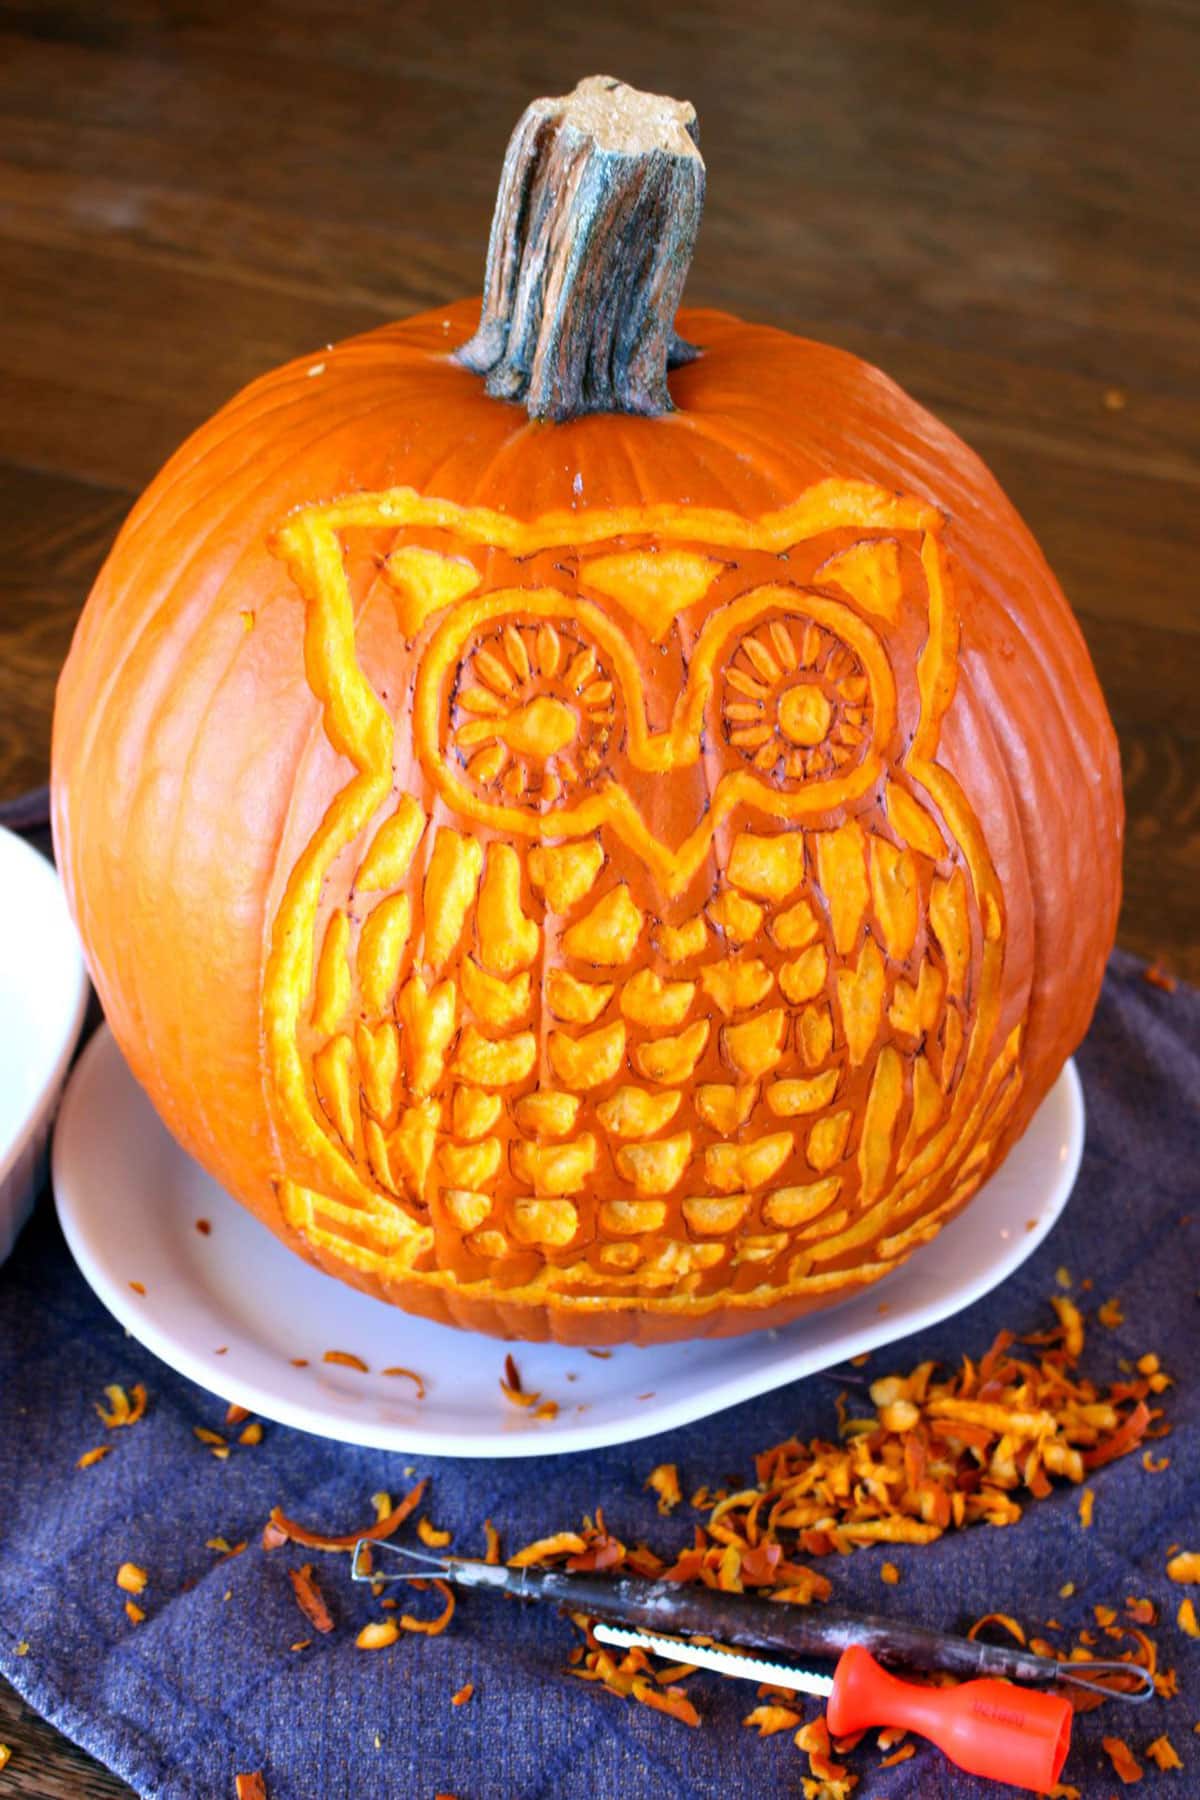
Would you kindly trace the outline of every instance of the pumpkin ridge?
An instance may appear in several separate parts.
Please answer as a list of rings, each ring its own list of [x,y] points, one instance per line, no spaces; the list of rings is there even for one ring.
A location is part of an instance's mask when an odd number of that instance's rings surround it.
[[[113,701],[133,663],[160,622],[175,608],[179,586],[207,545],[227,524],[227,515],[222,512],[197,543],[190,546],[191,554],[161,599],[154,613],[144,618],[140,630],[128,639],[114,664],[104,688],[94,698],[85,726],[86,737],[81,758],[88,763],[95,752],[96,738],[107,705]],[[170,686],[170,670],[144,724],[143,740],[153,741],[162,723],[164,713],[179,697]],[[146,1037],[152,1056],[157,1056],[143,998],[139,974],[135,966],[130,975],[134,1004],[139,1015],[140,1034]],[[196,602],[197,622],[190,630],[180,623],[179,630],[187,632],[187,648],[193,644],[198,632],[214,616],[214,596]],[[72,835],[73,853],[77,867],[86,852],[87,836],[76,822]],[[257,545],[245,545],[234,561],[231,570],[256,552]],[[115,545],[100,578],[102,583],[118,551]],[[121,843],[131,822],[127,814],[122,816]],[[117,607],[113,608],[113,632],[119,623]],[[196,465],[189,465],[180,479],[186,480]],[[162,661],[161,645],[155,659]],[[266,486],[270,478],[264,475],[262,485]],[[223,580],[217,597],[226,585]],[[237,473],[230,482],[236,484]]]
[[[232,680],[244,646],[240,641],[235,641],[221,673],[209,688],[186,755],[176,779],[175,823],[165,858],[165,880],[169,892],[178,890],[175,877],[182,836],[191,829],[193,816],[187,800],[194,770],[207,734],[207,730],[226,685]],[[195,1114],[199,1129],[210,1143],[214,1137],[210,1117],[198,1094],[194,1100]],[[145,1034],[150,1055],[155,1055],[153,1032],[148,1030]],[[211,624],[215,616],[209,611],[205,622]],[[163,708],[156,711],[156,720],[161,720]],[[189,644],[189,650],[194,644],[194,637]],[[136,989],[137,977],[135,969],[134,978]]]
[[[682,402],[670,419],[680,427],[688,429],[709,447],[719,447],[738,463],[750,460],[776,495],[781,511],[796,494],[794,474],[789,472],[782,455],[777,432],[752,430],[740,416],[724,411],[692,411]],[[836,480],[844,478],[832,462],[828,459],[823,466],[824,477]],[[764,453],[770,453],[772,464],[769,475],[764,465]],[[752,509],[756,511],[771,511],[769,504]],[[810,485],[816,485],[823,477],[817,473]],[[751,459],[747,457],[747,449],[754,451]],[[741,505],[730,510],[744,510]]]
[[[1039,783],[1036,807],[1024,786],[1012,783],[1013,803],[1019,826],[1019,846],[1026,865],[1030,895],[1030,988],[1028,1002],[1027,1044],[1035,1046],[1042,1042],[1047,1024],[1056,1036],[1061,1031],[1060,1002],[1053,991],[1058,985],[1056,963],[1066,959],[1056,954],[1053,943],[1047,943],[1044,917],[1045,877],[1040,856],[1035,863],[1030,850],[1048,830],[1048,816],[1051,811],[1060,822],[1054,834],[1060,838],[1070,836],[1078,822],[1066,802],[1066,783]],[[1002,728],[1008,724],[1008,707],[1002,694],[989,682],[988,706],[981,706],[978,718],[996,744],[1000,764],[1006,775],[1028,751],[1024,740],[1014,741]],[[1123,813],[1119,783],[1116,787],[1116,824],[1119,835]],[[1053,690],[1053,682],[1043,677],[1037,684],[1042,696]],[[1018,1108],[1017,1118],[1022,1126],[1033,1108],[1027,1104]],[[1114,929],[1119,892],[1119,877],[1109,927]]]
[[[247,497],[241,490],[244,473],[241,463],[229,476],[228,486],[235,490],[236,507],[218,513],[202,536],[189,542],[187,563],[173,570],[173,578],[154,611],[142,619],[135,634],[126,634],[98,692],[89,692],[84,739],[78,750],[84,763],[95,753],[96,733],[102,728],[105,712],[127,670],[147,639],[172,611],[185,574],[204,553],[212,539],[228,528],[232,512],[244,506]],[[136,504],[109,553],[96,584],[101,593],[108,587],[112,569],[127,557],[143,523],[148,530],[153,519],[156,535],[161,534],[164,522],[156,517],[160,503],[173,491],[200,478],[204,463],[217,460],[228,445],[224,438],[179,471],[173,484],[158,492],[157,483],[170,473],[170,463]],[[295,456],[295,448],[289,444],[250,492],[260,493]],[[171,536],[177,536],[185,519],[202,506],[212,507],[211,493],[190,501],[171,522]],[[109,614],[109,636],[119,636],[123,629],[120,595],[116,595]],[[239,553],[229,572],[256,552],[258,545],[250,542]],[[357,426],[381,404],[375,401],[349,422]],[[201,604],[214,609],[229,577],[227,573],[215,595]],[[93,658],[103,654],[103,640],[88,647]],[[322,432],[318,438],[304,440],[308,446],[325,441],[332,433]],[[206,427],[191,436],[183,450],[196,441]],[[302,423],[308,407],[298,405]],[[237,440],[240,431],[229,435]]]
[[[1035,1027],[1034,992],[1040,957],[1038,911],[1034,901],[1033,872],[1029,863],[1025,822],[1021,817],[1020,797],[1011,775],[1009,759],[1004,755],[995,727],[997,704],[994,695],[989,705],[977,689],[978,671],[971,657],[959,654],[959,683],[963,696],[961,706],[973,732],[985,741],[991,753],[987,758],[988,766],[995,770],[997,783],[1007,796],[1009,811],[1016,827],[1011,834],[1011,849],[1019,858],[1023,897],[1028,896],[1030,948],[1020,1013],[1025,1020],[1026,1039]],[[1006,950],[1004,976],[1011,975],[1011,918],[1006,917],[1004,939]],[[1010,910],[1009,891],[1016,876],[1005,871],[1001,902],[1007,915]],[[996,1022],[996,1031],[1004,1029],[1002,1016]]]

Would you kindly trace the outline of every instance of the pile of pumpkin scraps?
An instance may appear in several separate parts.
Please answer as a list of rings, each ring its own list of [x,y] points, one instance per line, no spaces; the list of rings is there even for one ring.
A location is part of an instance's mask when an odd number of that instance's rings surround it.
[[[627,1544],[611,1532],[600,1507],[580,1525],[528,1543],[507,1559],[510,1566],[548,1565],[580,1572],[623,1571],[649,1579],[700,1583],[725,1592],[755,1591],[773,1601],[805,1605],[829,1599],[832,1583],[809,1561],[874,1545],[924,1545],[968,1524],[1014,1524],[1028,1502],[1049,1496],[1055,1478],[1081,1485],[1080,1526],[1089,1524],[1094,1490],[1082,1486],[1094,1471],[1170,1430],[1153,1401],[1172,1384],[1152,1354],[1123,1367],[1123,1378],[1103,1388],[1077,1373],[1085,1336],[1083,1317],[1070,1297],[1056,1294],[1054,1327],[1021,1340],[1003,1330],[977,1364],[967,1357],[950,1373],[931,1362],[869,1384],[870,1408],[852,1413],[844,1393],[837,1396],[838,1440],[786,1440],[756,1457],[754,1482],[742,1489],[695,1490],[693,1539],[668,1560],[643,1543]],[[1175,1671],[1158,1669],[1156,1647],[1144,1628],[1157,1622],[1152,1602],[1129,1597],[1123,1617],[1113,1608],[1095,1607],[1095,1623],[1067,1642],[1059,1621],[1047,1619],[1033,1636],[1009,1616],[988,1614],[972,1629],[1003,1628],[1038,1654],[1075,1661],[1102,1654],[1149,1668],[1161,1698],[1176,1693]],[[595,1640],[587,1617],[573,1615],[584,1639],[569,1654],[569,1673],[694,1727],[702,1720],[684,1685],[695,1670],[684,1661],[664,1669],[636,1646],[621,1654]],[[801,1782],[806,1800],[847,1800],[859,1778],[840,1760],[860,1739],[832,1742],[823,1714],[805,1723],[792,1695],[764,1686],[743,1722],[764,1737],[790,1731],[812,1770]],[[422,1480],[400,1503],[375,1495],[376,1521],[361,1531],[336,1535],[310,1530],[274,1508],[262,1536],[268,1550],[287,1543],[322,1552],[350,1552],[360,1537],[387,1539],[421,1506],[428,1484]],[[387,1648],[405,1631],[438,1634],[451,1621],[454,1594],[443,1582],[416,1580],[411,1585],[439,1589],[444,1607],[432,1620],[398,1613],[395,1599],[381,1598],[382,1618],[363,1627],[355,1641],[362,1650]],[[313,1629],[326,1632],[332,1623],[311,1564],[289,1572],[298,1605]],[[663,1463],[646,1480],[663,1516],[684,1503],[677,1467]],[[886,1767],[915,1753],[902,1731],[877,1734]],[[515,1404],[534,1403],[511,1360],[503,1384]],[[1175,1580],[1195,1579],[1200,1561],[1182,1553],[1169,1566]],[[423,1543],[444,1545],[451,1536],[423,1516],[416,1525]],[[1162,1767],[1172,1766],[1170,1741],[1162,1737],[1144,1752]],[[500,1538],[488,1521],[486,1560],[501,1561]],[[1133,1754],[1115,1737],[1105,1742],[1116,1767]],[[881,1577],[894,1585],[901,1571],[885,1562]],[[467,1686],[451,1697],[456,1706],[470,1697]],[[1066,1581],[1059,1597],[1070,1598],[1075,1584]],[[1097,1703],[1081,1693],[1078,1708]]]
[[[1155,1356],[1144,1357],[1124,1378],[1103,1388],[1076,1372],[1085,1340],[1084,1319],[1071,1298],[1054,1295],[1056,1325],[1023,1341],[1003,1330],[977,1364],[967,1357],[948,1375],[931,1362],[870,1384],[870,1412],[851,1413],[844,1394],[838,1396],[839,1441],[789,1439],[756,1457],[755,1483],[737,1491],[697,1489],[690,1504],[704,1519],[694,1526],[692,1544],[667,1561],[641,1543],[630,1548],[609,1533],[601,1509],[576,1533],[564,1532],[526,1547],[513,1561],[553,1562],[570,1570],[621,1570],[658,1580],[695,1581],[730,1593],[751,1589],[774,1601],[804,1604],[829,1599],[831,1582],[805,1560],[874,1545],[922,1545],[970,1524],[1012,1525],[1026,1504],[1051,1494],[1055,1477],[1082,1485],[1094,1471],[1170,1430],[1152,1401],[1171,1384]],[[684,1663],[660,1670],[636,1647],[621,1655],[594,1640],[587,1619],[576,1618],[586,1640],[571,1653],[571,1673],[695,1726],[701,1719],[682,1685],[692,1671]],[[797,1730],[795,1742],[808,1753],[813,1776],[805,1791],[820,1800],[843,1800],[858,1779],[833,1759],[821,1719]],[[1141,1629],[1147,1603],[1140,1602],[1120,1624],[1114,1613],[1096,1622],[1109,1637],[1125,1637],[1133,1646],[1108,1654],[1150,1667],[1163,1695],[1174,1692],[1174,1671],[1158,1676],[1153,1643]],[[765,1690],[744,1723],[766,1736],[798,1725],[792,1697]],[[682,1492],[675,1464],[654,1468],[646,1482],[664,1515],[681,1503]],[[1096,1654],[1097,1635],[1086,1630],[1069,1650],[1038,1636],[1030,1643],[1039,1653],[1079,1660]],[[1014,1621],[999,1619],[1024,1641],[1025,1633]],[[885,1580],[899,1573],[887,1563]]]

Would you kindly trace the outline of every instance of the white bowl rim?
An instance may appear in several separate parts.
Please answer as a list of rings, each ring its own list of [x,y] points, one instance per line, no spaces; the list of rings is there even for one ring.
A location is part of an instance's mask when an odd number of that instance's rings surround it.
[[[8,1147],[0,1143],[0,1189],[5,1184],[29,1145],[41,1130],[63,1084],[83,1026],[89,994],[89,979],[79,940],[67,910],[63,888],[55,866],[22,836],[0,825],[0,859],[12,855],[17,868],[24,867],[26,877],[33,882],[45,881],[47,894],[52,894],[65,928],[60,935],[60,951],[73,959],[77,971],[69,1013],[60,1020],[59,1050]]]

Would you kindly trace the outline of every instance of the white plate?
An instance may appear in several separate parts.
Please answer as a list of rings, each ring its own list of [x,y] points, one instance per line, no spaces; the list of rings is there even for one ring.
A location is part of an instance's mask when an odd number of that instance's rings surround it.
[[[89,988],[80,947],[54,867],[20,837],[0,827],[0,1263],[5,1260],[32,1207],[52,1115],[83,1021]]]
[[[176,1146],[137,1085],[106,1028],[89,1045],[72,1075],[55,1134],[53,1176],[60,1221],[79,1267],[103,1303],[130,1332],[170,1366],[217,1395],[271,1419],[330,1438],[407,1453],[498,1457],[575,1451],[628,1441],[682,1425],[940,1321],[986,1293],[1024,1261],[1048,1233],[1070,1194],[1082,1154],[1084,1114],[1079,1076],[1069,1063],[1018,1145],[962,1215],[893,1275],[856,1299],[779,1331],[649,1349],[624,1346],[605,1360],[550,1344],[516,1347],[523,1383],[559,1403],[558,1417],[541,1423],[503,1397],[498,1385],[506,1349],[499,1342],[409,1317],[310,1268],[277,1241]],[[322,1363],[326,1349],[350,1351],[369,1363],[372,1374]],[[393,1364],[419,1371],[428,1395],[422,1402],[409,1382],[377,1372]],[[198,1217],[212,1224],[207,1237],[195,1228]]]

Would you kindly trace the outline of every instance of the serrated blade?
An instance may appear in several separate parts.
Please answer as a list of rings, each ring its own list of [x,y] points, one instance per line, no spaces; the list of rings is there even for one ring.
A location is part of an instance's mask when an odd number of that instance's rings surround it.
[[[641,1631],[598,1622],[592,1628],[596,1640],[615,1647],[638,1647],[669,1660],[711,1670],[726,1676],[768,1684],[795,1692],[826,1698],[833,1694],[833,1677],[772,1662],[760,1657],[699,1644],[689,1640],[658,1636]]]

